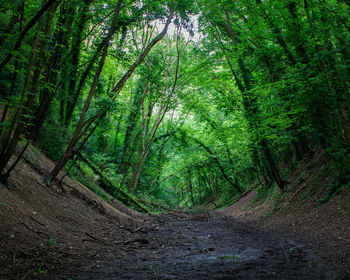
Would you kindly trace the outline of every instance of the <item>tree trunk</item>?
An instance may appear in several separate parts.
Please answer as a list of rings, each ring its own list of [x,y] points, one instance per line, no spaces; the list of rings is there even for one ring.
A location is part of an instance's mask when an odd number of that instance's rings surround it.
[[[192,204],[193,207],[195,203],[193,195],[193,188],[191,178],[191,174],[189,170],[188,177],[188,185],[190,193],[191,200]]]
[[[285,186],[286,184],[287,186],[288,182],[281,179],[279,171],[277,168],[270,149],[267,144],[265,139],[264,138],[261,142],[262,150],[263,148],[264,155],[268,163],[268,165],[275,181],[278,186],[281,190],[283,190]]]
[[[116,195],[116,188],[110,180],[100,171],[86,158],[81,154],[77,155],[92,169],[94,173],[98,175],[101,179],[103,183],[102,189],[103,189],[108,193],[121,201],[126,205],[129,206],[133,204],[142,212],[146,213],[150,213],[150,211],[146,208],[138,201],[129,194],[120,189],[119,188]]]
[[[246,68],[244,62],[240,56],[238,59],[238,65],[241,72],[243,81],[245,86],[245,90],[246,91],[242,92],[243,98],[243,105],[245,109],[246,113],[246,117],[250,125],[251,129],[256,131],[258,133],[256,126],[258,124],[254,124],[252,120],[254,120],[257,116],[260,122],[256,97],[251,95],[252,94],[248,91],[252,88],[251,83],[251,74]],[[281,179],[278,168],[277,167],[272,156],[271,150],[268,146],[265,137],[258,142],[261,147],[273,176],[278,186],[283,189],[286,182]],[[234,46],[237,46],[237,39],[234,34],[231,22],[228,11],[224,10],[225,14],[227,29]]]
[[[5,58],[0,64],[0,73],[2,70],[12,58],[14,53],[18,50],[25,36],[28,32],[37,22],[43,15],[54,3],[58,4],[61,0],[49,0],[37,13],[27,24],[21,32],[14,46],[7,56]]]
[[[142,95],[142,91],[136,91],[136,92],[133,99],[132,108],[127,119],[127,128],[126,128],[124,140],[122,152],[121,159],[119,166],[119,173],[121,174],[127,169],[129,165],[129,161],[130,153],[129,149],[135,134],[135,129],[137,122],[137,116],[139,115],[139,111],[141,107],[142,101],[142,97],[149,88],[146,85]]]
[[[46,48],[54,13],[58,5],[58,1],[56,4],[49,7],[48,12],[42,19],[37,31],[36,38],[33,43],[30,61],[28,66],[28,70],[26,79],[20,102],[19,108],[13,112],[9,122],[11,124],[9,128],[3,129],[1,137],[0,162],[0,175],[3,171],[7,163],[15,151],[16,147],[21,136],[24,132],[27,126],[32,122],[31,117],[33,113],[33,107],[37,97],[40,78],[40,75],[42,71],[42,65],[43,61],[46,56]]]
[[[67,81],[68,87],[66,94],[66,100],[65,105],[66,110],[61,113],[61,122],[64,122],[65,126],[68,126],[70,120],[75,106],[77,102],[79,96],[82,89],[82,84],[76,92],[76,83],[78,75],[78,70],[77,70],[79,63],[82,37],[87,21],[87,13],[92,0],[84,0],[83,5],[80,12],[73,34],[73,40],[71,50],[71,56],[70,61],[72,69],[69,74]],[[95,55],[93,59],[88,66],[86,72],[87,73],[91,70],[92,66],[98,57]],[[99,54],[105,44],[102,42],[96,53]],[[83,75],[82,81],[85,82],[85,76]],[[73,93],[73,98],[70,97]]]
[[[194,138],[193,139],[193,140],[206,150],[212,157],[214,161],[218,167],[226,181],[231,185],[233,186],[236,191],[240,194],[243,193],[243,190],[230,179],[226,173],[224,168],[219,161],[217,157],[211,150],[211,149],[204,144],[200,141]]]
[[[50,57],[49,61],[46,65],[45,71],[44,73],[46,74],[45,85],[41,92],[40,104],[36,110],[35,117],[31,131],[31,139],[35,142],[39,134],[39,132],[45,120],[48,115],[48,110],[55,95],[56,90],[55,86],[58,76],[58,71],[62,61],[61,61],[64,56],[65,47],[68,43],[69,37],[69,32],[72,22],[75,11],[72,7],[67,9],[63,6],[61,8],[61,12],[60,16],[58,20],[58,24],[54,38],[57,38],[57,42],[55,42],[54,50]]]
[[[71,157],[73,154],[74,149],[80,138],[80,134],[83,127],[84,126],[85,116],[88,110],[93,97],[97,86],[98,80],[102,71],[109,47],[109,43],[113,34],[114,34],[114,30],[116,25],[116,21],[119,14],[121,8],[122,0],[119,0],[114,14],[111,26],[109,32],[108,32],[99,66],[96,72],[87,98],[84,104],[84,106],[73,136],[64,154],[50,173],[49,180],[53,180]]]
[[[120,131],[121,123],[123,119],[123,112],[121,112],[120,115],[118,122],[117,127],[115,134],[115,139],[113,148],[113,152],[115,152],[117,148],[118,144],[118,138]]]

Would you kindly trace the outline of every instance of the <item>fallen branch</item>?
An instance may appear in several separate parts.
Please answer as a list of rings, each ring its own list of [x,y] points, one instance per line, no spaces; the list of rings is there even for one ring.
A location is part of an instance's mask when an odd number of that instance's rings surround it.
[[[80,153],[78,155],[91,169],[91,170],[101,178],[105,186],[101,186],[101,188],[111,195],[112,195],[116,188],[112,182],[93,164],[86,158]],[[126,192],[124,190],[120,189],[118,195],[119,196],[115,198],[127,205],[134,204],[141,212],[150,214],[150,211],[132,196]]]
[[[37,234],[41,234],[47,236],[45,237],[50,238],[50,236],[49,235],[45,233],[40,231],[36,231],[27,226],[23,221],[22,223],[27,230],[28,228],[28,230]]]
[[[126,241],[121,244],[126,245],[127,245],[135,243],[145,244],[149,244],[150,241],[148,239],[142,238],[134,238],[136,239],[131,239]]]
[[[159,208],[165,210],[169,212],[178,213],[183,213],[183,211],[172,209],[162,205],[154,203],[154,202],[147,201],[140,199],[139,199],[143,204],[147,204],[152,206],[156,208]]]
[[[44,185],[38,182],[32,178],[26,175],[24,176],[26,177],[35,183],[44,188],[47,189],[47,186]]]
[[[130,233],[135,233],[143,229],[141,228],[143,227],[138,227],[140,228],[137,228],[133,230],[130,231]]]
[[[30,216],[29,215],[30,219],[31,219],[35,222],[42,226],[47,226],[34,218]]]
[[[107,243],[102,240],[101,240],[94,236],[86,232],[85,231],[85,235],[86,235],[92,239],[100,243],[106,245],[110,245]],[[88,240],[84,240],[83,238],[83,241],[90,241]]]

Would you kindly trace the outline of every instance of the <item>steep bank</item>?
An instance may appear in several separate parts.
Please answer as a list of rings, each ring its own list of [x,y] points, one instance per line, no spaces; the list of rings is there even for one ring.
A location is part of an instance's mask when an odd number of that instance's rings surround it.
[[[286,194],[276,204],[276,197],[257,199],[257,191],[250,191],[234,205],[217,213],[199,214],[147,215],[141,214],[113,201],[108,202],[100,198],[85,186],[67,177],[60,186],[47,187],[43,180],[54,164],[35,148],[31,147],[13,173],[7,186],[0,186],[0,267],[0,279],[89,279],[174,279],[341,279],[347,279],[349,248],[349,226],[347,218],[349,214],[349,192],[343,192],[321,207],[317,199],[323,189],[308,188],[311,178],[317,178],[317,187],[330,175],[321,175],[317,157],[310,162],[314,168],[298,190],[298,184],[290,185]],[[313,253],[319,253],[326,258],[327,264]],[[339,272],[337,277],[331,268]],[[290,177],[290,182],[299,181]],[[314,192],[314,196],[304,196]],[[294,176],[305,168],[306,164]]]
[[[293,173],[288,179],[290,183],[284,193],[273,191],[268,194],[257,191],[253,188],[242,197],[235,204],[221,212],[231,216],[237,217],[240,221],[247,221],[262,228],[272,230],[307,245],[319,253],[335,269],[341,272],[344,277],[350,277],[350,187],[346,188],[338,194],[333,197],[330,201],[324,204],[320,202],[324,197],[327,192],[327,188],[334,177],[330,168],[325,167],[325,155],[321,153],[317,153],[314,157],[305,161]]]
[[[31,146],[26,153],[23,160],[18,164],[8,182],[8,186],[0,185],[0,279],[29,279],[46,272],[62,262],[60,254],[94,252],[97,243],[103,244],[105,238],[109,240],[111,238],[116,242],[127,239],[130,229],[138,228],[142,224],[146,223],[148,217],[130,209],[114,201],[109,203],[99,197],[85,186],[67,177],[63,180],[62,184],[49,187],[44,184],[44,178],[52,168],[54,163],[41,153],[36,148]]]

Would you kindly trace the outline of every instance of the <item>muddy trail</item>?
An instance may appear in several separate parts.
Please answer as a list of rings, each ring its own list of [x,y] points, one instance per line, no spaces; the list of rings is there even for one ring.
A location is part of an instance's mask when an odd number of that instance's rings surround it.
[[[168,215],[156,216],[147,226],[129,229],[129,234],[123,241],[93,236],[90,236],[89,242],[97,243],[93,250],[73,252],[57,252],[56,256],[52,258],[47,273],[37,275],[38,279],[105,279],[249,279],[328,279],[337,279],[336,274],[328,269],[322,260],[305,247],[284,239],[274,233],[262,230],[240,222],[233,218],[217,214],[211,215],[200,215]],[[115,225],[117,231],[121,226]]]
[[[318,207],[318,203],[297,198],[297,194],[303,194],[296,185],[281,206],[281,210],[275,211],[271,207],[275,202],[252,204],[255,192],[249,192],[231,207],[208,214],[191,214],[175,211],[178,214],[146,215],[130,209],[110,197],[108,202],[98,196],[84,185],[67,177],[62,182],[61,186],[46,187],[44,179],[55,164],[37,150],[31,147],[26,155],[26,159],[15,168],[7,186],[0,184],[0,280],[35,279],[97,279],[254,279],[330,279],[345,280],[349,279],[349,192],[337,197],[323,207]],[[326,178],[315,172],[317,178],[326,182]],[[267,212],[272,213],[268,218],[260,219]],[[313,184],[316,190],[320,190],[319,184]],[[299,181],[293,177],[292,180],[297,186]],[[315,195],[314,201],[320,198]]]

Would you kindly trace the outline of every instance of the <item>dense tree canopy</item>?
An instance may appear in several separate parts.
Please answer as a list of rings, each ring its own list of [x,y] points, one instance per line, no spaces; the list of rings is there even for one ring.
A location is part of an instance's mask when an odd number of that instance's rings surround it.
[[[49,185],[55,183],[68,173],[97,191],[99,186],[118,198],[122,194],[130,199],[135,195],[141,200],[156,200],[169,206],[191,206],[221,197],[223,202],[232,200],[254,183],[266,189],[274,188],[284,192],[287,175],[295,169],[299,162],[321,149],[325,152],[338,180],[329,186],[328,198],[350,180],[350,165],[343,160],[350,150],[350,35],[350,3],[345,0],[254,0],[199,0],[195,1],[91,0],[18,0],[2,2],[0,8],[0,84],[1,91],[0,162],[1,177],[4,182],[30,143],[34,143],[58,164],[47,177]]]

